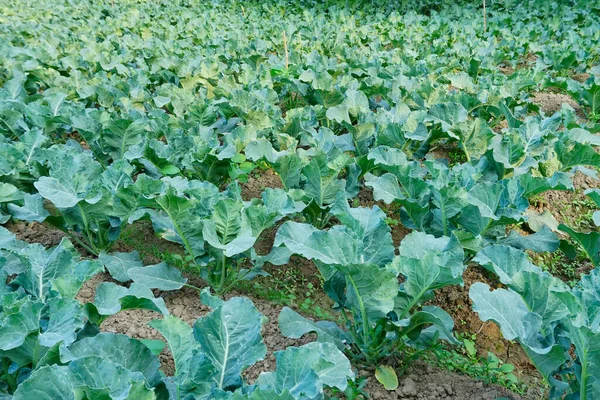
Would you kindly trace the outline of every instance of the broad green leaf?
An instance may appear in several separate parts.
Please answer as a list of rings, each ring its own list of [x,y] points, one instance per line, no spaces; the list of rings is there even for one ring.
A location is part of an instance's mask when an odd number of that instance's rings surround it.
[[[328,231],[321,231],[310,225],[287,221],[278,229],[275,240],[274,246],[279,246],[283,244],[294,253],[309,259],[315,259],[327,264],[349,264],[359,259],[358,250],[358,244],[356,238],[346,229],[341,229],[333,228]]]
[[[586,254],[590,259],[593,265],[596,267],[600,266],[600,233],[592,231],[588,233],[583,233],[577,232],[567,226],[563,224],[559,224],[558,229],[567,233],[572,239],[582,246]]]
[[[350,341],[346,333],[341,330],[335,323],[327,321],[313,321],[302,316],[288,307],[284,307],[279,315],[278,325],[282,335],[294,339],[298,339],[311,332],[316,332],[318,342],[326,342],[335,344],[338,349],[343,350]]]
[[[489,285],[479,282],[477,282],[470,287],[469,295],[473,303],[473,310],[478,313],[482,321],[486,321],[491,320],[498,324],[504,337],[509,340],[513,340],[517,339],[525,346],[540,354],[545,354],[551,351],[553,343],[546,343],[538,341],[538,333],[542,328],[542,321],[540,316],[529,311],[526,305],[518,294],[513,291],[502,289],[498,289],[491,291]]]
[[[52,177],[42,177],[34,184],[39,193],[45,198],[51,201],[56,207],[65,208],[73,207],[83,199],[79,194],[75,188]]]
[[[129,253],[123,253],[119,252],[107,254],[108,253],[101,253],[98,258],[103,264],[113,278],[121,282],[126,282],[131,279],[128,274],[128,271],[132,268],[137,268],[144,267],[137,251],[134,251]]]
[[[43,206],[43,198],[38,194],[31,195],[27,193],[23,193],[24,203],[23,207],[15,204],[8,204],[7,207],[12,217],[29,222],[43,222],[50,214]]]
[[[85,392],[88,398],[101,397],[109,396],[114,399],[127,399],[154,400],[156,397],[152,389],[148,388],[146,383],[144,377],[139,374],[128,370],[120,365],[118,361],[115,362],[95,356],[87,356],[75,360],[70,363],[68,367],[71,372],[74,392],[76,392],[76,388]]]
[[[30,333],[37,332],[40,328],[40,322],[42,309],[44,305],[39,302],[25,301],[19,308],[17,313],[2,316],[2,323],[0,327],[0,350],[8,350],[16,348],[20,346],[24,343],[26,338]]]
[[[88,316],[91,320],[95,316],[96,312],[100,316],[108,316],[113,315],[122,310],[135,308],[152,310],[166,315],[169,313],[162,298],[156,298],[150,289],[142,284],[135,282],[131,284],[129,288],[118,285],[112,282],[103,282],[97,286],[93,305],[87,305]]]
[[[72,344],[65,352],[61,351],[61,361],[67,362],[81,358],[91,356],[95,356],[120,365],[131,372],[139,372],[143,375],[150,386],[156,385],[161,379],[159,368],[160,364],[158,360],[147,347],[140,342],[121,334],[103,333],[97,335],[79,340]]]
[[[184,286],[187,280],[181,273],[179,269],[169,266],[163,262],[158,264],[150,266],[130,268],[127,272],[127,274],[131,280],[144,286],[151,289],[170,290],[177,290]]]
[[[84,325],[84,314],[80,304],[77,300],[54,298],[48,302],[49,310],[49,318],[47,326],[39,336],[39,342],[42,346],[51,347],[60,342],[68,346],[76,340],[76,334]]]
[[[199,347],[194,338],[192,328],[180,319],[171,315],[166,315],[160,320],[153,320],[148,324],[153,328],[157,329],[166,340],[175,362],[175,375],[185,374],[189,372],[190,362],[194,355],[194,350],[198,349]]]
[[[53,366],[45,366],[33,372],[31,376],[19,386],[12,399],[19,400],[30,400],[32,397],[41,400],[53,400],[57,399],[72,400],[76,400],[76,395],[73,390],[72,378],[68,366],[51,365]]]
[[[262,373],[257,380],[257,385],[262,389],[273,389],[278,393],[282,393],[287,390],[297,398],[316,398],[323,395],[323,386],[334,387],[342,391],[346,388],[348,379],[352,379],[354,375],[349,361],[333,344],[313,342],[297,348],[293,347],[275,353],[277,368],[275,372]]]
[[[216,385],[220,389],[240,387],[242,383],[241,374],[244,369],[263,359],[266,353],[266,348],[261,337],[262,317],[250,300],[243,298],[233,298],[212,311],[209,315],[202,317],[195,322],[193,330],[195,339],[200,345],[202,351],[214,365],[216,373],[213,379]]]
[[[398,199],[404,199],[405,197],[401,189],[397,179],[394,175],[387,173],[379,177],[373,175],[369,173],[365,175],[365,185],[373,189],[373,196],[376,201],[383,200],[386,204],[390,204]]]
[[[507,237],[498,241],[498,244],[503,244],[524,250],[531,250],[539,253],[546,252],[552,252],[559,248],[560,241],[554,232],[551,231],[547,226],[543,226],[538,232],[527,236],[522,236],[515,231],[511,231]]]
[[[557,142],[555,148],[556,153],[561,165],[561,171],[568,172],[574,167],[579,166],[600,167],[600,155],[591,145],[583,145],[579,143],[575,143],[573,147],[569,149],[561,142]]]

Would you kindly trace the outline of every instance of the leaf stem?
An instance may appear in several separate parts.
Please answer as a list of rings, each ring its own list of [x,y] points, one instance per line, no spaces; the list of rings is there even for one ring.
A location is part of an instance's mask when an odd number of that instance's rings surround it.
[[[361,316],[363,328],[363,340],[366,342],[368,335],[368,321],[365,306],[356,284],[352,278],[348,275],[346,275],[356,293],[356,297],[359,304],[359,308]]]
[[[98,250],[94,244],[89,230],[88,223],[85,213],[85,212],[82,207],[80,201],[77,205],[84,225],[84,230],[86,234],[89,244],[95,251],[93,253],[97,255],[99,253]]]
[[[183,286],[188,287],[194,289],[198,291],[201,291],[202,289],[190,284],[184,283]]]
[[[218,294],[221,295],[225,283],[226,271],[227,273],[226,264],[226,258],[224,252],[222,252],[221,257],[221,267],[220,282],[217,291]]]

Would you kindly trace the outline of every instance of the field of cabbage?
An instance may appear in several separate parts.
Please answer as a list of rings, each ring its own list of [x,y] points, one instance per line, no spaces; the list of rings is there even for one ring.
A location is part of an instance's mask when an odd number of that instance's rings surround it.
[[[600,3],[581,0],[550,1],[521,0],[467,1],[426,0],[302,1],[172,0],[0,0],[0,399],[385,399],[600,399],[600,27]]]

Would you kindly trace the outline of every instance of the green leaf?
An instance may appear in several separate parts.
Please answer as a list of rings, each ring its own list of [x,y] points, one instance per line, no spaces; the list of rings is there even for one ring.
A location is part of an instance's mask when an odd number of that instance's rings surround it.
[[[538,340],[537,333],[542,329],[542,320],[540,316],[529,311],[519,294],[511,290],[499,289],[491,291],[489,285],[479,282],[477,282],[470,287],[469,295],[473,303],[473,310],[478,313],[482,321],[486,321],[491,320],[498,324],[504,337],[509,340],[513,340],[517,339],[523,344],[537,353],[545,354],[552,350],[552,343],[549,345]]]
[[[278,229],[275,240],[274,246],[279,246],[283,244],[295,254],[299,254],[308,259],[315,259],[327,264],[342,264],[347,265],[358,260],[358,244],[354,235],[349,231],[336,226],[328,231],[321,231],[310,225],[287,221]]]
[[[236,388],[242,385],[241,373],[246,368],[263,359],[266,353],[266,348],[261,337],[262,317],[250,300],[243,298],[232,298],[206,316],[199,319],[195,322],[193,330],[195,339],[199,344],[202,351],[212,363],[216,370],[214,381],[218,389]]]
[[[158,264],[150,266],[130,268],[127,272],[130,279],[150,289],[171,290],[177,290],[184,286],[187,280],[177,268],[169,267],[166,263],[162,262]]]
[[[257,384],[261,390],[274,389],[278,394],[288,391],[296,398],[316,398],[323,396],[323,386],[334,387],[342,391],[346,388],[348,379],[353,379],[354,377],[349,360],[333,344],[313,342],[297,348],[291,347],[275,353],[277,368],[275,372],[264,372],[257,378]]]
[[[98,258],[103,264],[113,278],[121,282],[126,282],[131,279],[128,274],[128,271],[132,268],[137,268],[144,267],[137,251],[134,251],[129,253],[122,253],[118,252],[109,254],[101,253]]]
[[[467,111],[460,103],[439,103],[432,106],[428,111],[429,120],[430,120],[436,123],[440,123],[443,131],[451,130],[454,125],[465,122],[467,119]]]
[[[109,154],[110,154],[114,161],[122,159],[129,148],[143,142],[143,136],[146,123],[145,119],[138,119],[134,121],[123,119],[117,119],[115,120],[111,120],[106,124],[102,138],[104,145],[104,151]]]
[[[77,192],[77,191],[73,186],[63,183],[52,177],[41,177],[34,185],[40,194],[40,195],[49,200],[57,207],[62,208],[66,208],[73,207],[83,199]]]
[[[383,385],[385,389],[389,391],[393,391],[397,389],[399,384],[398,379],[396,372],[392,367],[385,365],[376,367],[375,376],[377,381]]]
[[[146,346],[139,341],[120,334],[106,333],[101,333],[92,337],[87,337],[77,341],[70,346],[67,351],[61,351],[61,361],[66,362],[89,356],[95,356],[108,361],[118,364],[128,370],[134,372],[138,372],[142,374],[150,386],[154,386],[161,381],[161,376],[159,370],[160,365],[159,361]]]
[[[0,183],[0,203],[8,203],[16,201],[20,201],[23,200],[24,193],[23,193],[15,186],[11,184],[7,183]]]
[[[23,195],[24,203],[23,207],[15,204],[8,204],[7,207],[12,217],[29,222],[43,222],[50,214],[43,206],[43,199],[41,195],[24,193]]]
[[[151,350],[152,354],[156,355],[154,356],[158,356],[161,354],[165,347],[165,342],[161,340],[145,339],[140,339],[141,344],[142,343]]]
[[[583,233],[577,232],[567,226],[561,223],[558,228],[560,230],[567,233],[568,235],[582,247],[594,266],[596,267],[600,266],[600,233],[594,231],[587,233]]]
[[[82,388],[88,398],[111,396],[109,398],[134,398],[142,400],[151,400],[156,397],[152,389],[148,388],[143,376],[137,373],[128,370],[122,366],[118,362],[114,362],[94,356],[90,356],[77,359],[69,363],[69,369],[72,375],[73,388]]]
[[[46,298],[50,291],[56,284],[56,280],[63,280],[75,271],[77,264],[73,259],[72,246],[70,242],[63,240],[60,244],[51,250],[47,250],[38,244],[30,245],[24,248],[19,252],[27,267],[26,272],[18,276],[14,281],[21,285],[26,291],[42,301]]]
[[[54,400],[58,399],[71,400],[76,400],[76,396],[73,390],[72,377],[67,366],[51,365],[53,366],[45,366],[33,372],[31,376],[19,386],[14,394],[13,400],[29,400],[33,397],[40,400]]]
[[[535,232],[538,232],[545,226],[553,231],[557,231],[559,223],[554,217],[548,210],[544,210],[544,212],[540,214],[533,212],[524,212],[527,217],[527,223],[530,229]]]
[[[190,363],[194,355],[194,351],[199,349],[199,345],[195,342],[192,328],[180,319],[171,315],[165,315],[162,320],[152,320],[149,325],[159,331],[166,340],[175,362],[175,371],[176,375],[181,375],[189,373]]]
[[[570,171],[573,167],[580,166],[600,167],[600,153],[596,152],[593,146],[576,143],[572,148],[568,148],[560,141],[555,144],[555,149],[558,159],[561,164],[561,171],[566,172]]]
[[[0,327],[0,350],[8,350],[16,348],[20,346],[24,343],[26,338],[30,333],[37,332],[40,328],[41,313],[44,306],[42,303],[29,301],[25,301],[19,308],[17,313],[2,316],[2,323]]]
[[[86,310],[90,319],[95,319],[101,316],[108,316],[113,315],[122,310],[131,309],[146,309],[158,312],[166,315],[169,313],[162,298],[155,298],[151,290],[142,284],[135,282],[131,284],[129,288],[118,285],[112,282],[102,282],[97,286],[94,303],[86,305]]]
[[[48,303],[49,309],[48,313],[50,315],[47,326],[39,336],[39,342],[42,346],[51,347],[60,342],[68,346],[76,340],[76,334],[84,325],[84,314],[78,301],[70,299],[53,298]]]
[[[394,300],[397,295],[399,285],[396,280],[397,273],[390,268],[382,268],[372,264],[351,264],[347,265],[336,266],[336,269],[342,273],[346,282],[346,290],[345,295],[346,299],[343,306],[351,310],[358,315],[363,315],[370,324],[385,316],[394,309]]]
[[[491,145],[492,139],[495,135],[491,128],[487,124],[484,120],[478,118],[474,120],[462,122],[452,127],[449,132],[450,136],[459,141],[459,145],[467,157],[467,160],[481,158],[487,151]]]
[[[335,323],[327,321],[313,321],[304,317],[287,307],[283,307],[279,315],[278,325],[282,335],[294,339],[299,339],[308,333],[313,332],[317,333],[317,341],[331,343],[335,344],[338,349],[344,350],[347,344],[350,340],[345,333]]]
[[[373,189],[373,196],[376,201],[383,200],[387,205],[399,199],[404,199],[405,197],[401,189],[397,179],[394,175],[387,173],[379,177],[373,175],[369,173],[365,175],[365,185]]]
[[[511,231],[509,235],[504,239],[498,240],[497,244],[503,244],[525,250],[532,250],[539,253],[548,252],[553,252],[560,247],[560,241],[554,232],[551,231],[547,226],[543,226],[539,231],[534,234],[522,236],[515,231]]]

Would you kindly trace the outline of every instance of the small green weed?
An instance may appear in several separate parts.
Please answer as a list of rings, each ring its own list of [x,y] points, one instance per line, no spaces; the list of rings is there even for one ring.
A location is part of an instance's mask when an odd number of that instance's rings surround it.
[[[516,393],[523,394],[527,392],[527,386],[519,380],[513,372],[515,367],[511,364],[505,363],[492,353],[488,352],[487,357],[482,357],[477,354],[474,339],[475,335],[471,335],[471,338],[463,337],[462,339],[464,347],[457,349],[449,349],[440,344],[436,344],[422,357],[427,361],[443,369],[464,374],[481,381],[485,384],[498,384]]]

